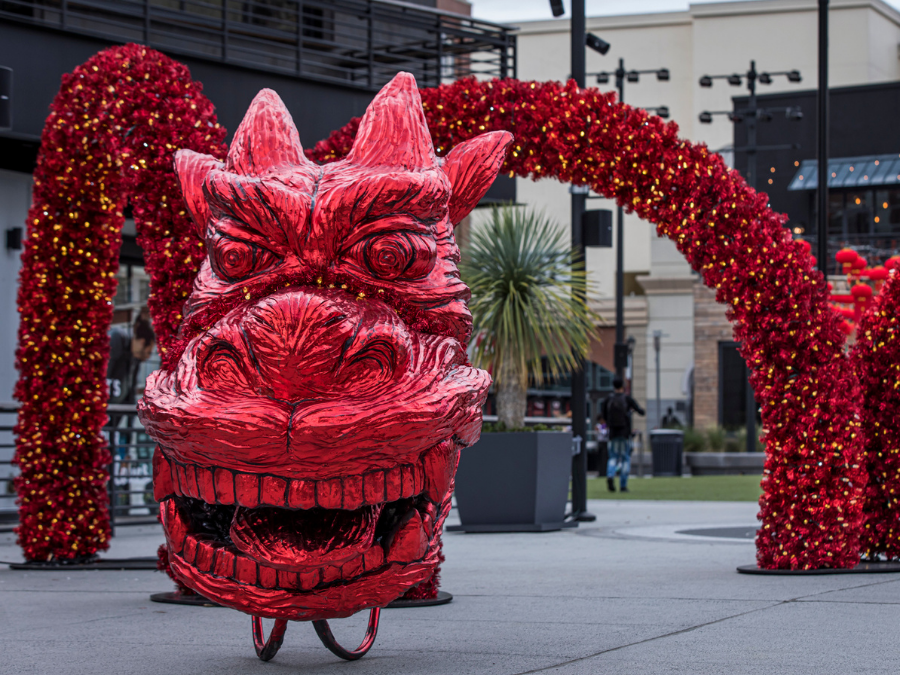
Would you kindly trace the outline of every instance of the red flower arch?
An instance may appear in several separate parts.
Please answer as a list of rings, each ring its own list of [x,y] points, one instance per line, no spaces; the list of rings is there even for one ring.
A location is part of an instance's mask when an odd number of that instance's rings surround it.
[[[658,225],[727,306],[763,412],[768,452],[757,542],[759,566],[769,568],[849,567],[859,562],[865,472],[862,460],[857,381],[842,350],[843,339],[838,320],[828,307],[826,288],[809,255],[782,226],[783,219],[714,153],[677,137],[677,126],[615,101],[612,95],[570,84],[467,80],[421,92],[438,153],[485,131],[507,129],[517,136],[505,168],[512,174],[588,185]],[[130,194],[151,281],[151,308],[165,366],[175,363],[182,346],[173,337],[181,319],[180,308],[203,253],[191,231],[171,171],[171,154],[178,146],[221,156],[224,133],[184,67],[147,48],[131,45],[101,52],[65,79],[44,132],[20,284],[19,400],[23,402],[16,459],[23,471],[17,483],[21,504],[20,542],[28,559],[71,558],[105,548],[109,534],[104,491],[108,455],[99,431],[104,419],[106,340],[124,200]],[[308,153],[319,162],[334,161],[348,152],[357,126],[353,121]]]
[[[589,187],[657,225],[658,232],[670,238],[727,307],[741,351],[752,371],[751,381],[762,410],[767,451],[757,544],[758,565],[764,568],[802,569],[855,566],[859,561],[865,483],[858,383],[843,349],[844,339],[837,316],[829,309],[826,285],[807,251],[783,226],[784,218],[767,207],[767,196],[748,187],[741,176],[703,146],[677,138],[677,125],[615,101],[614,96],[594,89],[579,89],[573,84],[468,80],[421,91],[428,120],[438,152],[485,131],[506,129],[516,137],[505,167],[510,174],[537,179],[548,177]],[[353,121],[314,148],[309,155],[320,162],[341,158],[349,150],[358,122]]]
[[[15,461],[22,472],[15,482],[20,501],[18,539],[27,560],[68,559],[89,556],[108,547],[110,533],[107,490],[109,451],[99,431],[106,420],[108,339],[125,207],[130,200],[151,286],[149,306],[163,364],[170,368],[175,361],[172,344],[181,319],[180,309],[205,254],[184,207],[172,166],[172,152],[181,147],[224,157],[224,130],[217,124],[212,104],[201,94],[201,85],[191,80],[187,67],[138,44],[104,50],[64,77],[43,132],[19,280],[18,301],[20,320],[17,365],[20,375],[14,394],[20,402]]]
[[[861,421],[866,433],[866,469],[869,479],[865,492],[864,517],[861,539],[861,552],[863,557],[873,559],[882,556],[892,560],[900,559],[900,274],[893,268],[880,293],[861,319],[857,328],[857,339],[851,350],[851,358],[859,377],[862,391]]]

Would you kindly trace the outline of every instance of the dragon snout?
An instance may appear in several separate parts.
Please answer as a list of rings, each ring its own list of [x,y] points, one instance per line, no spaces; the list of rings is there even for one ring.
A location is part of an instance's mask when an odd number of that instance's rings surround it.
[[[272,398],[294,402],[306,399],[375,393],[408,370],[411,337],[406,327],[393,310],[379,301],[354,298],[340,291],[286,289],[232,311],[205,335],[194,354],[200,386],[207,390],[244,389]]]

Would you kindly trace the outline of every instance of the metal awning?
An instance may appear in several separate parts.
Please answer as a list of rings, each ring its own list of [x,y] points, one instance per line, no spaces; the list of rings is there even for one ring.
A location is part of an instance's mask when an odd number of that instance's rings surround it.
[[[875,186],[900,185],[900,154],[873,155],[847,158],[837,158],[829,160],[829,171],[828,188],[866,188]],[[804,190],[816,190],[818,181],[817,159],[804,160],[788,187],[789,191]]]

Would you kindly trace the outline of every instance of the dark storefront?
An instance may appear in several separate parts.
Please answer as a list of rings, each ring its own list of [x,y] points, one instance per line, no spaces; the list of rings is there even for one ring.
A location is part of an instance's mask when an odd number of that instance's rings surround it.
[[[515,37],[508,28],[439,9],[465,7],[450,0],[420,0],[409,3],[384,0],[9,0],[0,0],[0,65],[13,69],[13,127],[0,133],[0,168],[30,172],[47,110],[60,85],[60,78],[104,47],[131,42],[149,45],[186,64],[217,107],[218,121],[233,133],[253,96],[265,86],[276,90],[291,110],[304,144],[310,146],[362,112],[375,92],[401,70],[413,73],[421,86],[432,86],[470,75],[489,77],[515,76]]]

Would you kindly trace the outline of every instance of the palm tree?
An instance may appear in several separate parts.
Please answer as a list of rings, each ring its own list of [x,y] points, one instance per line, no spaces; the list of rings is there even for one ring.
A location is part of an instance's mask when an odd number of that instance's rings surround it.
[[[507,206],[493,209],[489,222],[472,230],[460,270],[472,293],[470,308],[473,316],[474,342],[473,364],[492,371],[499,421],[509,429],[523,428],[526,409],[529,375],[538,385],[543,381],[542,357],[546,357],[551,377],[582,367],[598,317],[585,303],[586,279],[583,262],[574,260],[575,254],[566,244],[563,230],[544,216],[523,208]]]

